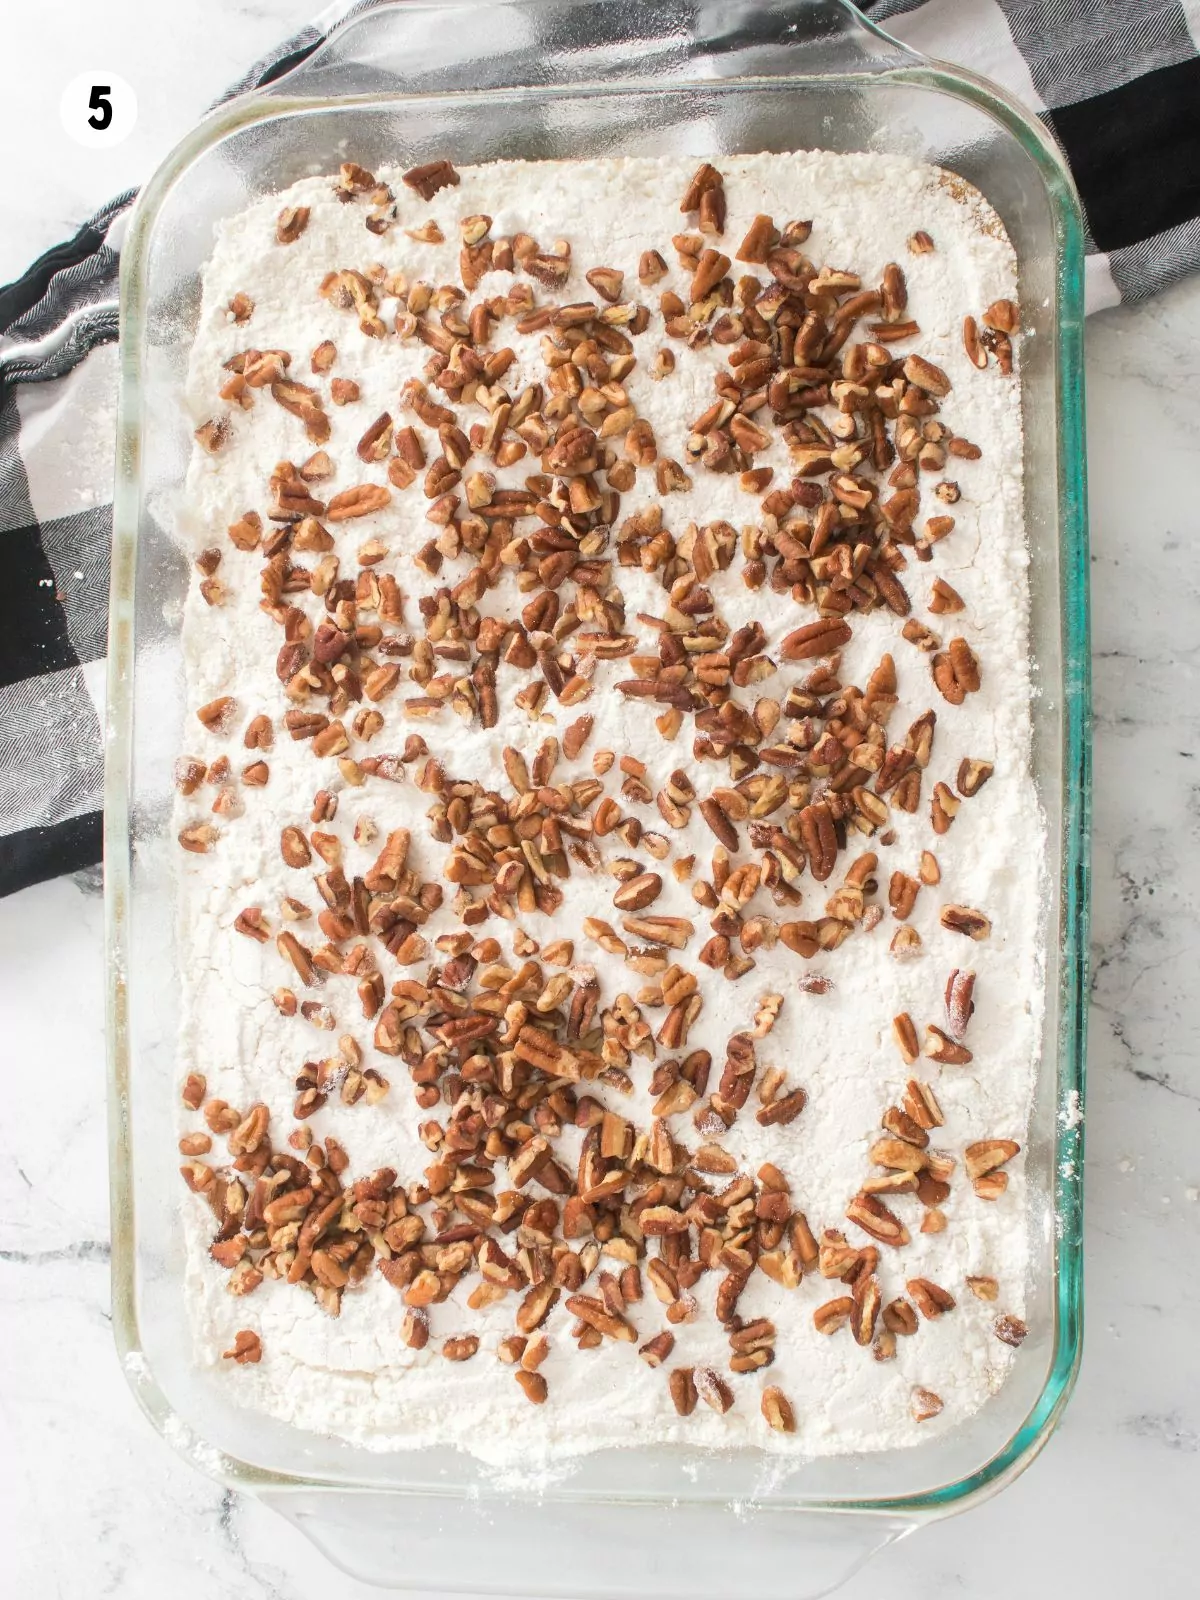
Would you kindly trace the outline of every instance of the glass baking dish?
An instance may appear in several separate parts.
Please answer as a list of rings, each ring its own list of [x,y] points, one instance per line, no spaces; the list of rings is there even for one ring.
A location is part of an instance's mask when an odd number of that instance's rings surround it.
[[[1073,1386],[1081,1337],[1081,1201],[1089,799],[1087,574],[1081,350],[1083,230],[1069,175],[1042,126],[988,83],[907,52],[836,0],[643,5],[621,0],[518,0],[518,4],[375,7],[346,21],[314,56],[268,88],[220,109],[179,147],[141,193],[123,251],[120,415],[110,634],[106,844],[115,1334],[134,1392],[157,1427],[211,1475],[270,1501],[351,1572],[392,1587],[534,1595],[798,1596],[824,1593],[877,1546],[996,1491],[1024,1468],[1045,1443]],[[677,152],[694,155],[806,148],[898,151],[941,164],[973,183],[1002,216],[1019,256],[1022,304],[1026,514],[1032,553],[1035,771],[1048,826],[1045,907],[1047,991],[1043,1062],[1027,1148],[1033,1257],[1026,1341],[1004,1388],[961,1427],[915,1448],[768,1468],[757,1454],[635,1449],[598,1453],[545,1493],[501,1493],[480,1463],[448,1450],[377,1455],[240,1410],[190,1361],[177,1207],[170,814],[172,761],[183,743],[179,626],[190,569],[171,532],[193,437],[181,393],[214,223],[261,195],[350,158],[365,164]]]

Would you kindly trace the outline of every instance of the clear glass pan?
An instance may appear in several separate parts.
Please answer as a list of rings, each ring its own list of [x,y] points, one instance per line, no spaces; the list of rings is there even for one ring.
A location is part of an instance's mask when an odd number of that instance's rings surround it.
[[[157,1427],[215,1476],[268,1498],[352,1571],[398,1587],[529,1594],[726,1596],[819,1594],[879,1543],[992,1492],[1020,1472],[1046,1441],[1073,1385],[1081,1339],[1080,1241],[1089,777],[1087,579],[1081,352],[1083,229],[1068,173],[1039,123],[985,82],[904,51],[835,0],[639,5],[623,0],[521,0],[510,5],[383,6],[348,20],[310,60],[272,86],[210,116],[168,160],[141,194],[123,253],[120,415],[109,660],[109,758],[106,818],[115,1334],[136,1394]],[[193,1368],[183,1300],[174,1123],[175,988],[169,847],[172,760],[182,744],[182,681],[178,629],[189,566],[170,534],[192,440],[181,391],[214,223],[261,195],[348,158],[364,163],[679,152],[691,154],[806,148],[901,151],[952,169],[979,188],[1003,218],[1019,255],[1022,305],[1026,512],[1032,550],[1035,772],[1049,825],[1045,919],[1048,994],[1041,1079],[1027,1147],[1034,1268],[1025,1345],[1002,1392],[959,1428],[909,1450],[810,1462],[769,1478],[755,1455],[638,1449],[594,1455],[544,1497],[504,1497],[478,1463],[450,1451],[376,1455],[236,1409],[213,1378]]]

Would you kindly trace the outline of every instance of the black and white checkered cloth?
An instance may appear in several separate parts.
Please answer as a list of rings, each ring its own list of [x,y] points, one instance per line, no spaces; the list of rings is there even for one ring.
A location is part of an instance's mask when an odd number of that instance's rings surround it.
[[[5,626],[0,631],[0,895],[99,859],[105,640],[116,375],[116,284],[124,216],[134,196],[126,193],[88,221],[72,241],[48,253],[0,294],[0,543],[8,555]],[[1036,111],[1055,136],[1073,168],[1088,220],[1087,309],[1150,296],[1200,267],[1200,0],[867,0],[860,8],[900,39],[930,56],[956,62],[995,80]],[[310,54],[343,16],[372,0],[337,0],[316,21],[258,63],[225,98],[272,81]]]

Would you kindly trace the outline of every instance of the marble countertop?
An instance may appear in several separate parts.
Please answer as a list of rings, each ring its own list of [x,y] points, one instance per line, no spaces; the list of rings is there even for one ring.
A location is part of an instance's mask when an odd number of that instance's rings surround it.
[[[1189,1527],[1200,1499],[1200,1388],[1194,1351],[1200,1202],[1200,930],[1200,280],[1141,308],[1107,311],[1089,325],[1088,383],[1096,708],[1095,879],[1090,1084],[1087,1121],[1087,1337],[1080,1385],[1056,1436],[1022,1479],[990,1502],[891,1548],[840,1591],[843,1599],[1024,1596],[1123,1596],[1150,1579],[1164,1600],[1196,1592]],[[116,1363],[108,1314],[108,1210],[104,1108],[102,906],[94,873],[0,901],[0,1006],[6,1037],[0,1140],[0,1519],[13,1594],[188,1600],[364,1600],[378,1592],[341,1575],[276,1514],[203,1478],[159,1439],[137,1409]],[[23,8],[4,24],[11,62],[0,117],[0,282],[13,276],[111,194],[145,176],[223,84],[308,14],[303,0],[216,0],[147,9],[136,0]],[[96,67],[119,72],[138,92],[139,125],[117,150],[90,156],[60,133],[57,106],[66,81]],[[20,151],[40,151],[32,172]]]

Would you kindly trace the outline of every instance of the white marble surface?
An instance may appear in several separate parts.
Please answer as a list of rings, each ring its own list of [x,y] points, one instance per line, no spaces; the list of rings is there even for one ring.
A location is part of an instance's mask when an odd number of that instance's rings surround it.
[[[1090,326],[1088,380],[1095,627],[1096,783],[1094,970],[1087,1171],[1088,1329],[1082,1379],[1060,1431],[1022,1480],[981,1508],[928,1530],[886,1553],[840,1592],[848,1600],[886,1593],[891,1600],[1122,1597],[1150,1583],[1164,1600],[1196,1593],[1190,1535],[1200,1494],[1200,1383],[1196,1359],[1200,1082],[1200,932],[1200,644],[1200,281],[1141,309],[1107,312]],[[174,1455],[141,1417],[116,1366],[109,1325],[102,995],[102,910],[94,884],[60,881],[0,902],[0,1016],[4,1020],[0,1156],[0,1517],[7,1592],[48,1599],[117,1595],[123,1600],[364,1600],[376,1592],[338,1574],[291,1528],[251,1499],[223,1491]],[[12,276],[117,188],[141,178],[228,78],[307,14],[302,0],[185,0],[155,8],[130,0],[48,0],[4,19],[10,61],[0,115],[0,281]],[[57,95],[70,76],[106,63],[134,84],[141,106],[139,128],[120,150],[89,158],[58,132]]]

